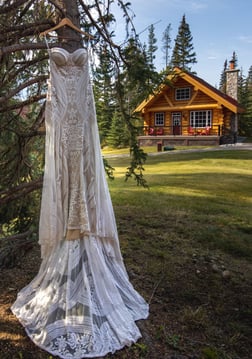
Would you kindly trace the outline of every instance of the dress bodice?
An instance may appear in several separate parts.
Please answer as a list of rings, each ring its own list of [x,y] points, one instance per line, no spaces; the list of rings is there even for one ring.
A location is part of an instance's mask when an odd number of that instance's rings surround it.
[[[82,48],[76,50],[72,53],[71,53],[64,49],[63,48],[55,47],[50,50],[52,60],[57,64],[55,65],[62,66],[69,65],[82,66],[86,63],[88,55],[86,49]]]

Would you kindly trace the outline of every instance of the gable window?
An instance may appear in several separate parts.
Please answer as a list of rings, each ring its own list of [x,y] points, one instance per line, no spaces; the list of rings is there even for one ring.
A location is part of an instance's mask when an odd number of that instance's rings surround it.
[[[201,128],[206,127],[211,127],[212,119],[212,112],[211,110],[207,110],[205,111],[191,111],[190,114],[190,126],[193,127]]]
[[[165,115],[164,112],[159,112],[155,113],[155,126],[164,126]]]
[[[175,99],[178,100],[189,100],[191,95],[190,92],[190,88],[179,88],[175,89]]]

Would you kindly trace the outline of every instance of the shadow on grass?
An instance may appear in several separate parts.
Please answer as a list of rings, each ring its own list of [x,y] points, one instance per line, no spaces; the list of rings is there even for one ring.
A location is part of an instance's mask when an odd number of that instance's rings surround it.
[[[152,154],[148,155],[147,158],[146,165],[163,163],[165,160],[167,163],[176,162],[188,161],[203,160],[212,160],[210,159],[217,160],[240,160],[244,159],[251,160],[252,158],[252,151],[244,149],[237,149],[233,149],[225,150],[226,149],[212,151],[214,150],[194,151],[176,152],[176,150],[174,151]],[[119,156],[115,158],[109,158],[108,161],[109,163],[113,163],[113,165],[123,166],[127,167],[129,163],[129,158],[121,157]]]
[[[240,174],[231,176],[227,174],[205,173],[195,174],[165,174],[151,175],[148,180],[151,190],[138,190],[132,185],[118,190],[121,184],[110,187],[114,205],[118,208],[119,216],[123,217],[126,215],[131,227],[135,223],[134,228],[130,228],[130,231],[143,233],[151,229],[175,234],[181,239],[193,240],[200,243],[209,249],[219,249],[227,253],[246,258],[252,258],[251,236],[252,232],[252,203],[251,176]]]

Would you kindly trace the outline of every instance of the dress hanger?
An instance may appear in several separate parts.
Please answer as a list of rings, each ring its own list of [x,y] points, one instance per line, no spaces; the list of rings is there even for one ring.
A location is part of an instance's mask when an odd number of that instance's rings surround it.
[[[58,25],[49,29],[45,31],[40,33],[40,36],[45,36],[50,32],[54,31],[64,26],[67,26],[84,35],[90,39],[94,39],[94,37],[86,32],[82,31],[82,30],[75,26],[69,18],[63,18]]]

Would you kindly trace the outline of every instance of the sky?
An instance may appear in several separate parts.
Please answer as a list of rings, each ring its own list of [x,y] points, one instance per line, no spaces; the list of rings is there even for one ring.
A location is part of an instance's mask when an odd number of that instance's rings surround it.
[[[155,63],[157,70],[164,68],[164,54],[161,49],[163,33],[168,25],[171,24],[171,45],[173,49],[179,26],[184,14],[193,38],[192,42],[196,53],[197,64],[193,65],[192,69],[200,77],[214,86],[218,87],[225,60],[230,61],[234,50],[238,58],[238,68],[242,70],[243,75],[247,76],[249,68],[252,64],[252,0],[133,0],[129,0],[135,16],[133,20],[136,30],[142,43],[148,43],[148,27],[153,24],[158,47]],[[118,40],[123,31],[122,22],[120,22],[114,30]]]

